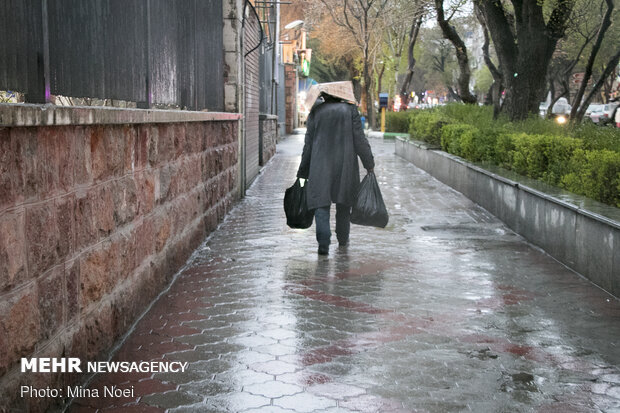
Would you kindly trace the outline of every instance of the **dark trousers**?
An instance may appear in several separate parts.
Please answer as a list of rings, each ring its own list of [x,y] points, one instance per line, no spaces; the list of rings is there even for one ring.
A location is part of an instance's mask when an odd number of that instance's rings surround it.
[[[331,235],[330,224],[330,206],[318,208],[315,211],[316,239],[320,247],[328,247],[330,244]],[[350,221],[351,207],[340,204],[336,204],[336,233],[339,243],[343,244],[348,242],[350,230]]]

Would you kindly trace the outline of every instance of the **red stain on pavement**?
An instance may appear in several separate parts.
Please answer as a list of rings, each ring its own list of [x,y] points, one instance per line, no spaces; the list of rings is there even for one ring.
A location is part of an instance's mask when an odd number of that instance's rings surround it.
[[[337,345],[330,345],[332,346],[322,347],[318,348],[304,354],[301,359],[304,366],[308,366],[316,364],[326,363],[332,360],[336,357],[349,355],[354,353],[353,349],[348,346],[348,348]],[[346,345],[347,343],[343,341],[342,345]]]
[[[353,301],[341,296],[334,295],[325,293],[308,288],[304,289],[292,289],[291,292],[297,294],[304,296],[311,299],[324,302],[335,306],[349,309],[360,313],[377,314],[386,312],[386,310],[377,309],[369,305]]]

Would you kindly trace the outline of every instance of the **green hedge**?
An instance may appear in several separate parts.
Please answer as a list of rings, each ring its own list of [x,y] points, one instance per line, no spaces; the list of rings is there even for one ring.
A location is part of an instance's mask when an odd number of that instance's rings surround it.
[[[409,129],[409,112],[386,112],[386,132],[401,133],[408,133]]]
[[[409,134],[414,139],[424,141],[431,144],[439,146],[441,143],[441,129],[450,122],[443,115],[436,111],[431,111],[423,110],[421,111],[413,111],[409,120]]]
[[[475,162],[490,162],[521,174],[596,200],[601,202],[620,207],[620,150],[615,150],[620,140],[620,133],[604,128],[592,129],[588,126],[568,130],[533,119],[526,125],[515,124],[503,121],[493,121],[489,109],[460,105],[437,110],[409,111],[409,132],[412,138],[439,145],[445,151]],[[583,138],[572,136],[585,131]]]
[[[560,186],[572,192],[584,195],[593,199],[612,205],[620,207],[620,153],[608,150],[596,150],[592,151],[577,149],[571,158],[568,169],[571,170],[561,178]]]

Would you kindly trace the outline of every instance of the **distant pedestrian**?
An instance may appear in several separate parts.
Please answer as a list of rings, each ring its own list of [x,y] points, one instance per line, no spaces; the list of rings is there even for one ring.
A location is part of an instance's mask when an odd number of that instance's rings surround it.
[[[308,120],[302,157],[297,176],[307,180],[307,201],[308,209],[315,209],[316,238],[318,243],[318,254],[327,256],[331,240],[330,219],[330,208],[332,203],[336,203],[336,234],[340,246],[346,246],[349,241],[351,208],[354,203],[359,187],[359,178],[358,155],[361,159],[364,167],[371,173],[375,165],[370,145],[364,134],[356,106],[351,82],[334,82],[313,86],[308,95],[310,100],[314,101]]]

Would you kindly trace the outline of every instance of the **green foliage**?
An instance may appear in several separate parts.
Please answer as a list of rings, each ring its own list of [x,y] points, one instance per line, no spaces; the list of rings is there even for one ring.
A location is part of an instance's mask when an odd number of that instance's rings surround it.
[[[592,123],[584,123],[570,131],[570,136],[583,140],[585,149],[598,150],[606,149],[620,153],[620,129],[611,127],[601,127]]]
[[[545,182],[553,185],[557,185],[565,174],[569,171],[568,166],[571,158],[576,149],[581,149],[583,143],[579,140],[560,136],[542,135],[532,135],[521,133],[507,135],[512,142],[513,149],[508,154],[509,163],[504,165],[518,173],[535,179],[539,179]]]
[[[441,145],[442,149],[450,153],[469,159],[467,155],[472,153],[472,148],[475,137],[481,132],[473,126],[465,124],[446,124],[441,131]]]
[[[409,124],[409,133],[412,138],[426,142],[434,145],[441,146],[441,130],[445,125],[449,123],[445,117],[440,114],[440,112],[432,110],[424,110],[420,111],[412,111]]]
[[[483,100],[480,97],[481,97],[489,91],[489,89],[493,83],[493,78],[491,73],[487,65],[483,65],[481,68],[474,72],[474,78],[475,82],[474,91],[479,97],[479,100]]]
[[[560,183],[560,186],[572,192],[584,195],[602,202],[620,207],[620,153],[607,150],[603,150],[587,151],[579,148],[574,154],[570,161],[570,172],[563,176]]]
[[[348,55],[332,57],[322,52],[319,40],[310,38],[308,42],[308,47],[313,49],[312,60],[310,67],[310,73],[309,77],[314,79],[320,83],[347,80],[354,78],[357,72],[354,68],[355,64],[355,56]]]
[[[409,129],[409,112],[386,112],[386,132],[408,133]]]
[[[474,162],[488,161],[521,174],[596,200],[620,207],[620,132],[614,128],[606,128],[593,125],[584,125],[571,129],[556,124],[552,121],[533,118],[519,123],[511,123],[502,118],[494,122],[490,108],[467,105],[449,105],[439,109],[410,112],[409,133],[415,139],[438,144],[446,151]]]

